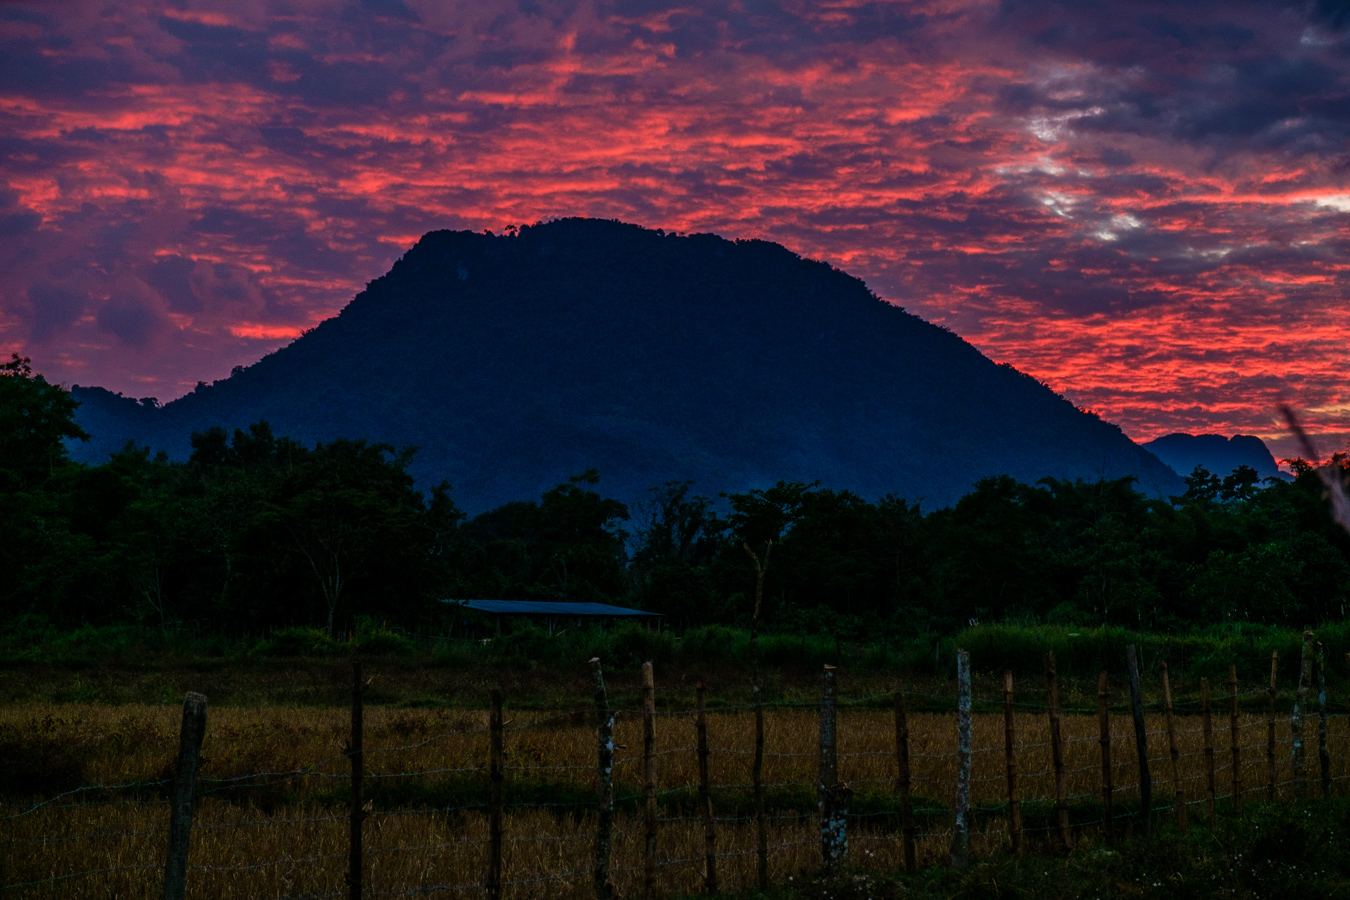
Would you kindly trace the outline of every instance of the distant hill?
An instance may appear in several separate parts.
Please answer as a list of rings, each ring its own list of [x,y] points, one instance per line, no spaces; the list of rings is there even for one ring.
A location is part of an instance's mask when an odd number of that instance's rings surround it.
[[[1080,410],[1024,373],[992,362],[956,335],[876,298],[860,279],[767,242],[676,235],[611,221],[564,219],[502,235],[442,231],[430,233],[334,317],[254,365],[157,409],[96,388],[76,388],[80,422],[96,439],[72,452],[96,462],[131,439],[185,458],[190,432],[218,424],[232,429],[266,418],[277,432],[312,441],[350,435],[420,448],[413,471],[425,483],[449,479],[459,504],[471,513],[529,497],[589,467],[599,468],[603,492],[630,501],[665,480],[691,479],[703,494],[768,486],[777,480],[814,481],[874,498],[889,492],[933,506],[951,504],[981,476],[1006,473],[1028,482],[1043,477],[1139,476],[1142,489],[1162,496],[1183,490],[1175,474],[1113,425]]]
[[[1182,477],[1189,475],[1196,466],[1202,466],[1212,474],[1222,477],[1229,475],[1240,465],[1250,466],[1262,477],[1289,478],[1288,474],[1281,472],[1271,452],[1259,437],[1247,435],[1236,435],[1231,438],[1216,434],[1193,435],[1186,433],[1173,433],[1141,445],[1150,451]]]

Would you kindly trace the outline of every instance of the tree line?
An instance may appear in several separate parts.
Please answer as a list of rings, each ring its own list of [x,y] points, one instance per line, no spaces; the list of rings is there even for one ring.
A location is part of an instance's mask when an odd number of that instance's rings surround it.
[[[303,624],[342,634],[359,615],[414,627],[443,627],[446,597],[606,602],[663,612],[674,627],[750,622],[758,562],[764,566],[763,621],[769,630],[840,635],[950,633],[973,622],[1116,624],[1150,631],[1238,621],[1298,626],[1345,619],[1350,581],[1350,539],[1330,520],[1321,482],[1310,464],[1295,459],[1293,481],[1261,480],[1245,466],[1224,478],[1197,468],[1181,496],[1157,500],[1138,493],[1132,479],[1016,481],[1007,477],[984,478],[951,508],[923,510],[919,502],[887,495],[875,501],[817,484],[791,483],[715,497],[699,496],[690,482],[665,483],[632,505],[604,496],[599,472],[582,472],[531,500],[519,500],[469,518],[456,506],[449,483],[419,492],[407,470],[415,451],[352,438],[305,446],[259,422],[231,434],[218,427],[192,436],[190,457],[181,463],[131,444],[97,467],[70,462],[63,442],[85,437],[74,418],[76,402],[17,356],[0,367],[0,605],[7,623],[34,617],[65,627],[132,622],[168,630],[189,627],[239,635]]]

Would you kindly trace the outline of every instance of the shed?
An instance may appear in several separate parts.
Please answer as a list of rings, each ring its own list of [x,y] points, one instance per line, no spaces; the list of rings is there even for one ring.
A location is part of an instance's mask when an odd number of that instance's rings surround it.
[[[496,630],[500,633],[502,619],[508,617],[521,617],[538,621],[547,621],[550,634],[554,631],[558,621],[571,619],[578,624],[582,621],[605,621],[620,619],[660,625],[663,614],[606,604],[590,602],[523,601],[482,599],[445,599],[444,603],[493,616],[496,623]]]

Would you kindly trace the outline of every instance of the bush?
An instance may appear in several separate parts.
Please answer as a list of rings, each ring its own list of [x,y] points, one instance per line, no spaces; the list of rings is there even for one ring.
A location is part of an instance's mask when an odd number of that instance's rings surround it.
[[[748,631],[717,625],[710,625],[686,631],[681,641],[681,657],[684,662],[717,663],[746,662],[749,658],[749,636]]]
[[[355,644],[360,652],[373,655],[406,655],[414,650],[414,643],[403,635],[388,629],[384,624],[376,625],[371,619],[361,618],[356,622]]]
[[[647,661],[660,664],[671,662],[676,657],[676,640],[670,632],[660,631],[634,623],[625,623],[609,632],[610,654],[615,663],[622,666],[638,666]]]
[[[259,644],[258,652],[265,656],[280,657],[317,656],[321,657],[337,655],[347,650],[346,645],[331,638],[322,629],[305,627],[291,627],[279,630]]]

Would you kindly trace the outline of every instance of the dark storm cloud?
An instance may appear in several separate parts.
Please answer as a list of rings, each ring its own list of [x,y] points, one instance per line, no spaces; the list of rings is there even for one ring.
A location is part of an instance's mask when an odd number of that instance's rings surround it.
[[[186,313],[200,312],[204,307],[200,299],[195,295],[190,281],[195,265],[194,261],[180,256],[170,256],[158,260],[149,268],[144,281],[156,289],[174,311]]]
[[[100,329],[117,337],[124,345],[138,350],[146,347],[167,327],[161,314],[148,299],[131,294],[120,294],[115,296],[100,306],[97,315],[97,322]]]
[[[29,287],[27,291],[30,303],[30,313],[28,319],[30,340],[38,344],[46,344],[63,333],[80,318],[86,307],[87,299],[77,291],[57,285],[36,284]]]

